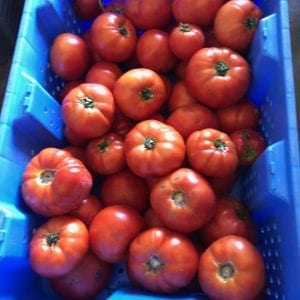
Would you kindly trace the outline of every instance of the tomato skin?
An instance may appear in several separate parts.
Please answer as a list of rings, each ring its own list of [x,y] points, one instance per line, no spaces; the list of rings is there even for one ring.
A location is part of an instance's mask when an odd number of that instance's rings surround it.
[[[84,199],[90,192],[92,185],[92,178],[90,173],[84,166],[82,162],[72,156],[69,152],[53,147],[49,147],[42,150],[29,161],[23,173],[21,190],[24,201],[35,213],[48,217],[55,216],[67,213],[79,207]]]
[[[128,117],[135,120],[142,120],[146,119],[159,110],[166,100],[166,89],[163,79],[155,72],[146,68],[134,68],[124,73],[115,83],[113,91],[114,98],[120,111]]]
[[[50,219],[37,228],[30,242],[29,249],[29,257],[31,266],[35,272],[41,276],[48,278],[52,278],[65,275],[74,269],[88,251],[89,241],[88,231],[84,223],[75,217],[69,216],[57,216]]]
[[[55,292],[59,295],[67,299],[90,299],[95,296],[103,289],[108,285],[109,280],[112,273],[112,265],[101,260],[90,250],[84,257],[78,266],[73,270],[69,273],[64,276],[54,278],[50,280],[50,285]]]
[[[93,19],[103,12],[102,8],[99,1],[97,0],[74,0],[72,7],[77,17],[83,20],[88,20]]]
[[[158,181],[152,188],[150,196],[151,207],[157,215],[160,220],[169,228],[184,233],[191,232],[199,229],[213,217],[216,208],[215,195],[211,187],[203,176],[191,169],[187,168],[180,168],[158,180]]]
[[[125,139],[125,147],[127,164],[131,171],[137,175],[144,178],[152,176],[163,176],[179,167],[183,163],[185,155],[185,144],[183,139],[179,133],[172,127],[156,120],[146,120],[138,123],[127,135]]]
[[[88,139],[95,138],[104,134],[109,130],[112,124],[115,111],[115,104],[113,96],[110,90],[101,84],[91,83],[84,83],[70,91],[64,99],[62,103],[61,111],[63,119],[67,127],[76,135],[81,138]]]
[[[102,184],[100,188],[100,198],[102,199],[104,206],[119,205],[127,205],[135,208],[138,212],[143,213],[149,205],[149,196],[150,192],[145,180],[137,176],[127,169],[124,169],[119,172],[106,176],[103,180]]]
[[[212,299],[219,299],[246,300],[255,299],[263,289],[265,282],[265,269],[263,259],[261,255],[252,243],[242,237],[231,235],[219,239],[210,245],[204,252],[200,258],[198,276],[199,282],[204,293]],[[226,272],[229,278],[226,280],[222,279],[226,277]],[[232,275],[232,267],[234,271]],[[222,278],[222,270],[224,274]]]
[[[104,10],[107,12],[112,12],[117,13],[124,14],[124,10],[125,0],[111,0],[110,2],[104,5]]]
[[[219,122],[221,130],[229,134],[234,131],[246,128],[250,128],[255,129],[258,125],[260,117],[260,113],[257,107],[253,103],[248,100],[244,100],[240,102],[232,105],[225,108],[220,109],[216,112]]]
[[[53,42],[51,46],[50,53],[50,64],[51,68],[55,74],[64,80],[76,80],[81,78],[88,69],[90,60],[89,55],[89,51],[86,42],[79,36],[75,34],[71,33],[62,33],[57,35]],[[74,65],[74,60],[76,62]]]
[[[137,37],[135,29],[132,23],[124,15],[116,13],[106,12],[99,15],[94,21],[91,28],[91,32],[93,44],[95,49],[102,59],[112,62],[120,63],[126,60],[134,53],[136,45]]]
[[[66,140],[70,146],[79,147],[85,147],[87,144],[89,140],[89,139],[84,138],[80,137],[75,133],[67,126],[65,126],[64,131],[63,133]]]
[[[164,226],[163,222],[161,221],[155,212],[152,207],[149,207],[145,213],[144,214],[144,220],[147,228],[157,227],[162,226]]]
[[[228,175],[224,177],[208,177],[207,179],[213,189],[216,194],[220,195],[224,194],[229,193],[231,192],[235,182],[236,182],[237,179],[239,174],[238,169],[237,171]]]
[[[192,95],[198,99],[201,103],[213,108],[220,108],[228,106],[238,102],[245,94],[248,88],[250,80],[250,68],[248,62],[240,55],[231,49],[229,48],[211,47],[209,48],[203,48],[197,51],[191,58],[187,66],[185,79],[186,79],[187,86]]]
[[[124,138],[127,134],[134,126],[137,123],[134,120],[126,116],[117,108],[116,111],[114,119],[112,125],[110,129],[111,132],[115,133]]]
[[[142,231],[145,227],[144,220],[136,210],[126,205],[114,205],[103,208],[96,216],[91,223],[89,230],[90,240],[91,247],[96,255],[101,259],[109,263],[118,263],[126,260],[129,245],[138,233]]]
[[[214,31],[217,39],[222,46],[230,48],[237,51],[242,51],[248,48],[252,41],[258,26],[259,20],[263,17],[263,13],[261,9],[255,4],[250,0],[232,0],[224,4],[218,11],[214,20]]]
[[[72,89],[76,87],[82,83],[84,82],[81,80],[72,80],[74,81],[70,81],[66,83],[64,87],[60,90],[58,98],[59,102],[62,102],[64,98]]]
[[[130,245],[127,271],[130,279],[134,284],[142,286],[148,290],[154,292],[171,293],[176,291],[181,288],[186,287],[192,280],[197,270],[198,256],[197,251],[194,245],[186,236],[163,227],[155,227],[144,231],[137,236]]]
[[[239,160],[235,145],[228,135],[216,129],[207,128],[202,130],[193,132],[187,140],[186,145],[187,158],[192,167],[197,171],[207,176],[218,177],[224,177],[233,173],[237,170]]]
[[[105,175],[114,173],[119,171],[123,169],[126,165],[125,152],[124,142],[123,138],[114,133],[109,133],[97,138],[91,139],[87,145],[85,153],[88,165],[95,173]]]

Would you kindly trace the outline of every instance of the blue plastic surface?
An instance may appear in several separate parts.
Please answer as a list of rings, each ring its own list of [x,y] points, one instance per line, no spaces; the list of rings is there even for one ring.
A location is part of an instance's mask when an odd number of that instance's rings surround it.
[[[45,146],[61,146],[63,142],[63,123],[59,113],[60,108],[55,98],[64,83],[53,74],[49,67],[48,58],[50,46],[55,36],[65,30],[81,34],[91,24],[77,21],[73,13],[68,0],[27,0],[25,4],[0,120],[0,285],[0,299],[56,299],[47,282],[34,274],[28,260],[28,246],[33,230],[42,221],[36,215],[32,214],[24,204],[20,195],[20,185],[22,173],[27,162]],[[287,0],[259,0],[255,2],[263,9],[265,17],[261,21],[249,55],[253,75],[252,84],[248,92],[249,98],[258,105],[262,115],[260,129],[267,141],[269,146],[250,169],[242,175],[237,191],[250,209],[253,217],[256,221],[259,235],[259,248],[264,257],[267,271],[266,299],[300,299],[299,279],[300,269],[300,233],[299,142],[291,54],[289,24]],[[175,296],[155,295],[129,285],[124,268],[117,266],[109,287],[96,299],[206,299],[200,294],[190,294],[184,291]]]

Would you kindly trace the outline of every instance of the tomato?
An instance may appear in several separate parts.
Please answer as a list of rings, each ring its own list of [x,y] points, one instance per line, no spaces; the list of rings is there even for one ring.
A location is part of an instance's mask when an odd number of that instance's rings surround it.
[[[122,74],[122,72],[118,65],[112,62],[100,61],[91,66],[87,73],[85,78],[85,82],[90,83],[97,83],[101,84],[105,86],[112,91],[115,83],[117,80]]]
[[[215,195],[212,189],[205,178],[193,170],[188,168],[180,168],[158,180],[151,190],[150,199],[152,208],[162,222],[171,229],[185,233],[194,231],[200,228],[213,217],[216,208]]]
[[[179,167],[183,163],[185,156],[185,144],[183,139],[179,133],[172,127],[156,120],[146,120],[138,123],[127,135],[125,139],[125,145],[126,159],[128,167],[137,175],[145,178],[151,176],[163,176]]]
[[[216,194],[223,194],[231,192],[234,185],[237,180],[239,174],[237,169],[237,171],[228,175],[224,177],[208,177],[207,179],[213,189]]]
[[[89,66],[90,59],[89,55],[89,51],[86,43],[81,37],[75,34],[71,33],[61,33],[55,37],[50,50],[50,66],[53,72],[59,77],[64,80],[76,80],[81,78],[87,70]]]
[[[222,46],[228,47],[234,50],[238,51],[242,51],[248,48],[250,45],[256,32],[260,20],[263,16],[263,11],[255,4],[250,0],[231,0],[224,4],[218,11],[215,18],[214,23],[214,31],[217,39]]]
[[[21,190],[24,201],[35,213],[45,216],[54,216],[64,214],[78,208],[90,192],[92,185],[92,178],[90,173],[78,159],[72,157],[69,152],[57,148],[51,147],[42,150],[31,159],[27,164],[23,173]]]
[[[84,257],[78,266],[68,274],[50,280],[50,285],[55,292],[66,299],[90,299],[94,297],[102,290],[107,286],[112,273],[112,265],[101,260],[90,250]]]
[[[248,88],[250,80],[250,68],[248,62],[240,55],[234,51],[228,48],[223,48],[212,47],[208,48],[203,48],[197,51],[192,57],[187,65],[186,74],[186,83],[192,95],[196,97],[199,101],[208,106],[214,108],[219,108],[231,105],[239,101],[245,94]]]
[[[127,256],[129,245],[139,232],[143,230],[145,225],[143,219],[136,210],[126,205],[114,205],[106,207],[99,212],[93,220],[89,228],[90,242],[91,248],[98,257],[104,261],[111,263],[116,263],[125,261]]]
[[[111,0],[106,4],[104,5],[104,9],[106,12],[110,12],[123,14],[124,12],[124,10],[125,0]]]
[[[136,123],[134,120],[126,116],[117,108],[116,111],[115,115],[110,131],[117,134],[122,137],[125,138],[125,137],[129,131],[133,128]]]
[[[134,53],[136,45],[137,37],[135,29],[131,22],[123,14],[106,12],[98,16],[94,21],[91,27],[91,32],[93,43],[95,49],[102,59],[112,62],[122,62],[126,60]]]
[[[124,13],[131,21],[135,26],[137,28],[145,30],[157,28],[155,29],[162,29],[166,28],[169,24],[171,20],[171,0],[151,0],[153,1],[145,0],[127,0],[125,2]]]
[[[77,17],[83,20],[88,20],[93,19],[103,12],[103,9],[101,5],[101,1],[97,0],[74,0],[72,4],[72,7]]]
[[[64,86],[60,91],[58,97],[59,102],[63,102],[62,101],[67,94],[74,88],[81,84],[82,83],[84,82],[81,80],[75,80],[67,82]]]
[[[94,218],[97,214],[103,207],[103,205],[101,201],[91,194],[90,193],[83,201],[80,207],[69,214],[78,218],[85,223],[86,226],[89,226]]]
[[[222,109],[218,109],[216,113],[218,118],[221,130],[227,133],[230,133],[234,131],[246,128],[250,128],[254,129],[257,128],[260,117],[260,113],[256,105],[249,101],[245,99],[245,100]]]
[[[67,127],[69,127],[72,132],[79,137],[87,139],[95,138],[104,134],[109,130],[112,124],[115,111],[115,104],[113,96],[109,89],[100,84],[84,83],[71,90],[63,100],[61,110],[63,119]]]
[[[181,135],[185,140],[195,131],[200,130],[207,128],[218,128],[218,120],[216,114],[212,110],[205,106],[200,104],[192,104],[183,106],[176,109],[170,114],[166,121],[167,124],[175,128]]]
[[[85,149],[84,147],[74,146],[67,146],[62,149],[66,151],[67,151],[74,157],[81,161],[85,166],[86,167],[88,167],[86,158],[85,153]]]
[[[211,27],[204,30],[205,42],[205,46],[208,47],[221,47],[221,46],[215,35],[214,29],[215,28]]]
[[[202,130],[193,132],[186,141],[186,149],[188,160],[192,167],[197,171],[207,176],[218,177],[224,177],[233,173],[237,170],[239,160],[235,145],[228,135],[221,131],[214,129],[207,128]]]
[[[114,98],[120,111],[127,116],[135,120],[142,120],[146,119],[154,113],[157,112],[166,100],[166,88],[164,82],[156,72],[146,68],[135,68],[137,69],[132,69],[126,72],[116,81],[113,91]]]
[[[93,64],[94,64],[102,60],[102,59],[99,54],[96,50],[95,46],[94,46],[91,32],[91,28],[89,28],[83,33],[82,38],[86,41],[90,55],[92,65]]]
[[[202,1],[196,0],[174,0],[172,4],[172,12],[177,22],[189,23],[198,25],[202,28],[212,25],[216,14],[225,1],[226,0],[200,0]]]
[[[175,66],[177,61],[176,57],[171,50],[169,44],[169,34],[165,31],[157,29],[151,29],[144,32],[139,38],[137,43],[136,50],[137,57],[140,63],[143,67],[151,69],[157,72],[167,72],[172,70]]]
[[[85,153],[88,164],[91,169],[98,174],[111,174],[119,171],[123,169],[126,165],[124,141],[123,138],[114,133],[108,133],[100,137],[96,138],[90,140],[86,148],[86,152]]]
[[[100,198],[102,199],[104,206],[117,205],[127,205],[135,208],[138,212],[143,213],[149,205],[149,196],[150,192],[145,180],[137,176],[127,169],[124,169],[119,172],[107,176],[103,179],[102,184],[100,188]]]
[[[52,278],[65,275],[74,269],[88,251],[89,241],[88,231],[84,223],[75,217],[69,216],[57,216],[50,219],[39,227],[36,230],[30,242],[29,249],[29,257],[31,266],[34,271],[41,276],[49,278]]]
[[[157,227],[160,226],[164,226],[163,222],[161,221],[155,212],[152,207],[149,207],[145,213],[144,214],[144,220],[147,228]]]
[[[216,211],[212,219],[209,220],[200,230],[200,237],[203,244],[207,246],[216,240],[222,237],[230,235],[236,235],[241,236],[249,240],[250,242],[255,243],[256,241],[256,235],[254,222],[252,220],[247,207],[234,197],[227,195],[217,196],[216,207]]]
[[[200,258],[199,264],[198,279],[204,293],[211,299],[226,299],[239,300],[254,299],[261,291],[265,284],[265,269],[263,259],[261,255],[255,247],[249,241],[242,237],[230,235],[219,239],[210,245],[205,251]]]
[[[188,62],[189,61],[184,61],[180,60],[175,67],[175,71],[174,69],[176,75],[180,80],[184,80],[185,79],[185,75]]]
[[[86,146],[89,140],[89,139],[84,138],[80,137],[76,134],[67,126],[65,126],[63,133],[65,138],[69,145],[77,147],[82,147]]]
[[[236,147],[239,158],[239,164],[242,166],[251,166],[254,162],[264,150],[266,146],[266,143],[264,139],[261,134],[256,131],[252,129],[243,129],[232,132],[230,136]]]
[[[197,271],[198,256],[196,248],[190,240],[184,235],[162,227],[154,227],[146,230],[139,234],[132,242],[130,246],[129,253],[128,264],[127,268],[129,277],[132,282],[145,288],[150,291],[164,293],[172,293],[188,285],[192,280]]]
[[[180,24],[173,28],[170,34],[169,39],[169,45],[172,51],[176,56],[178,58],[185,61],[189,60],[192,55],[198,50],[204,47],[205,43],[205,38],[201,28],[197,25],[185,23],[178,23]]]

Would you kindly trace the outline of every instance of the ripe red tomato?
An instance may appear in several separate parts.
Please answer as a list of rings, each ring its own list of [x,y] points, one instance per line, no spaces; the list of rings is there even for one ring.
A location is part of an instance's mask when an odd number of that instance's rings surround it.
[[[265,269],[263,259],[261,255],[255,247],[249,241],[242,237],[232,235],[221,238],[210,245],[205,251],[200,258],[198,276],[199,282],[204,293],[211,299],[255,299],[263,289],[265,284]]]
[[[80,137],[76,134],[67,126],[65,126],[63,133],[65,138],[69,145],[77,147],[82,147],[86,146],[89,140],[90,139],[87,139]]]
[[[251,166],[258,157],[264,150],[266,146],[266,143],[264,139],[261,134],[256,131],[252,129],[242,129],[232,132],[230,135],[231,140],[232,140],[236,147],[239,158],[239,164],[242,166]]]
[[[130,245],[128,263],[128,274],[130,279],[133,283],[141,286],[150,291],[156,292],[171,293],[187,286],[192,280],[197,271],[198,256],[196,248],[190,240],[184,235],[162,227],[156,227],[145,230],[137,236]]]
[[[105,12],[99,15],[94,21],[91,28],[91,33],[93,44],[95,49],[102,59],[107,61],[120,63],[126,60],[134,53],[136,45],[137,38],[136,31],[130,20],[123,15],[118,13]]]
[[[135,208],[138,212],[143,213],[149,205],[149,196],[150,192],[145,180],[137,176],[127,169],[123,169],[122,171],[107,176],[103,179],[102,184],[100,188],[100,198],[102,199],[104,206],[117,205],[127,205]]]
[[[250,68],[247,60],[231,49],[225,48],[209,47],[211,48],[203,48],[197,51],[192,57],[187,65],[186,74],[186,82],[190,92],[201,102],[206,105],[213,108],[219,108],[231,105],[239,101],[245,94],[248,88],[250,80]]]
[[[82,83],[84,82],[81,80],[74,80],[72,81],[67,82],[64,86],[60,91],[58,97],[59,102],[62,102],[64,98],[72,89],[76,87]]]
[[[113,96],[109,89],[100,84],[88,83],[84,83],[71,90],[63,100],[61,110],[63,119],[66,125],[73,133],[79,137],[87,139],[95,138],[104,134],[109,130],[112,124],[115,111],[115,104]]]
[[[185,79],[185,75],[188,62],[189,61],[185,61],[179,60],[176,66],[175,65],[175,70],[174,70],[176,75],[180,80],[184,80]]]
[[[98,174],[103,174],[105,175],[115,173],[123,169],[126,165],[124,141],[123,138],[114,133],[108,133],[103,136],[91,139],[86,147],[85,153],[88,165],[92,170]]]
[[[72,156],[81,161],[84,165],[84,166],[88,168],[88,166],[85,154],[85,147],[73,146],[67,146],[63,148],[64,151],[68,151],[70,154]]]
[[[169,116],[166,121],[167,124],[175,128],[181,135],[185,141],[194,131],[201,130],[207,128],[213,128],[218,129],[218,120],[216,114],[212,110],[205,106],[198,103],[199,104],[192,104],[180,107],[173,111]]]
[[[188,168],[180,168],[158,180],[156,184],[152,188],[150,196],[151,206],[158,217],[168,228],[185,233],[194,231],[200,228],[213,217],[216,208],[215,195],[209,184],[204,177],[193,170]]]
[[[104,9],[106,12],[110,12],[124,14],[124,10],[125,0],[112,0],[105,4],[104,5]]]
[[[84,223],[80,220],[71,216],[58,216],[49,219],[48,221],[37,228],[30,242],[29,249],[29,257],[31,266],[36,273],[43,277],[52,278],[65,275],[74,269],[88,251],[89,243],[89,238],[88,231]]]
[[[166,89],[163,79],[155,72],[146,68],[135,68],[124,73],[115,83],[113,91],[114,98],[120,111],[127,116],[135,120],[142,120],[146,119],[154,113],[158,111],[166,100]]]
[[[236,235],[241,236],[253,243],[256,243],[256,238],[255,225],[252,219],[246,206],[240,201],[233,197],[228,195],[217,196],[216,207],[216,211],[212,219],[209,220],[200,230],[200,235],[201,241],[205,246],[209,246],[213,242],[222,237],[230,235]]]
[[[62,33],[57,35],[52,44],[50,51],[50,65],[53,72],[59,77],[64,80],[76,80],[81,78],[87,70],[89,66],[90,59],[89,55],[89,51],[86,43],[81,37],[75,34],[71,33]]]
[[[122,137],[125,138],[125,137],[129,131],[133,128],[136,123],[134,120],[126,116],[117,108],[116,111],[115,115],[110,131],[117,134]]]
[[[214,31],[217,39],[222,46],[230,48],[237,51],[242,51],[248,48],[252,41],[258,26],[259,20],[263,17],[263,13],[261,9],[255,4],[250,0],[232,0],[225,3],[218,11],[214,20]]]
[[[172,70],[175,66],[177,61],[176,57],[171,50],[169,44],[169,34],[165,31],[157,29],[151,29],[144,32],[139,38],[137,43],[136,50],[137,57],[140,63],[143,67],[151,69],[157,72],[167,72]]]
[[[126,205],[113,205],[104,208],[96,215],[91,224],[89,230],[91,248],[98,257],[104,261],[111,263],[118,263],[126,260],[129,246],[132,241],[136,236],[140,232],[144,229],[145,225],[143,219],[136,210]]]
[[[89,251],[82,260],[76,268],[66,275],[51,279],[50,281],[50,285],[55,292],[66,299],[76,299],[80,300],[85,299],[90,299],[94,297],[102,290],[107,286],[112,273],[112,265],[101,260],[91,251]]]
[[[94,46],[91,32],[91,28],[89,28],[83,33],[82,38],[86,41],[89,51],[92,65],[93,64],[94,64],[102,60],[102,59],[99,54],[96,50],[95,46]]]
[[[207,179],[213,189],[215,193],[219,195],[224,194],[231,192],[234,185],[237,179],[239,174],[238,169],[237,172],[235,172],[224,177],[208,177]]]
[[[192,167],[197,171],[207,176],[218,177],[224,177],[233,173],[237,170],[239,160],[235,145],[228,135],[218,130],[209,128],[193,132],[187,140],[186,145],[187,158]]]
[[[72,7],[77,17],[83,20],[88,20],[93,19],[103,12],[103,8],[101,5],[101,1],[97,0],[74,0],[72,4]]]
[[[31,159],[26,166],[22,178],[22,184],[21,189],[23,198],[26,204],[36,213],[45,216],[55,216],[67,213],[78,208],[90,192],[92,185],[92,178],[89,172],[79,160],[73,157],[69,152],[56,148],[49,147],[42,150]]]
[[[169,24],[171,20],[171,0],[151,0],[153,1],[145,0],[127,0],[125,2],[124,11],[125,15],[129,18],[136,28],[145,30],[157,28],[155,29],[162,29],[166,28]]]
[[[97,83],[101,84],[105,86],[112,91],[115,83],[120,76],[122,75],[122,71],[118,65],[112,62],[100,61],[91,66],[88,71],[85,78],[85,82],[90,83]]]
[[[146,120],[138,123],[127,135],[125,139],[125,143],[126,159],[128,167],[137,175],[144,178],[152,176],[163,176],[181,166],[184,160],[185,154],[185,144],[183,139],[179,133],[172,127],[156,120]]]
[[[165,226],[161,220],[159,218],[155,212],[152,207],[149,207],[145,213],[144,214],[144,220],[147,228],[149,228],[161,226]]]
[[[218,109],[216,113],[219,121],[220,129],[227,133],[231,133],[234,131],[247,128],[251,128],[253,129],[257,128],[260,117],[260,113],[257,107],[253,103],[248,100],[244,100],[240,102],[227,107],[226,108]]]
[[[172,51],[176,56],[178,58],[185,61],[189,60],[192,55],[198,50],[204,47],[205,43],[205,38],[201,28],[197,25],[185,23],[178,23],[180,24],[173,28],[169,36],[169,45]]]

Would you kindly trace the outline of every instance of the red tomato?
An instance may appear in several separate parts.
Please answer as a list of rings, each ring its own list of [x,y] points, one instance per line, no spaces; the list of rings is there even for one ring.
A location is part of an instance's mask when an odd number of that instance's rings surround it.
[[[169,44],[169,34],[165,31],[157,29],[151,29],[144,32],[140,37],[137,43],[136,50],[137,57],[140,63],[143,67],[151,69],[157,72],[166,72],[170,71],[175,67],[177,60],[175,56],[171,50]]]
[[[84,138],[80,137],[76,134],[67,126],[65,126],[63,134],[67,141],[71,146],[79,147],[83,147],[86,146],[89,140],[89,139]]]
[[[87,83],[83,83],[69,92],[63,101],[61,110],[63,119],[67,127],[69,127],[72,132],[79,137],[86,139],[94,138],[105,134],[110,128],[112,124],[115,111],[115,103],[112,94],[108,88],[100,84]]]
[[[52,70],[56,75],[62,79],[67,80],[76,80],[83,76],[87,70],[89,66],[90,59],[89,55],[89,51],[86,43],[81,37],[75,34],[71,33],[62,33],[57,35],[52,44],[50,51],[50,65]]]
[[[106,12],[98,16],[94,21],[91,28],[91,33],[94,47],[98,54],[105,60],[112,62],[122,62],[126,60],[134,53],[136,45],[137,37],[135,29],[131,22],[125,16],[121,15],[123,14]]]
[[[91,169],[98,174],[110,174],[115,173],[123,169],[126,165],[124,141],[123,138],[114,133],[108,133],[100,137],[96,138],[90,140],[86,148],[86,152],[85,153],[88,164]]]
[[[133,128],[136,123],[134,120],[126,116],[117,108],[116,111],[113,123],[111,127],[110,131],[117,134],[122,137],[125,138],[125,137],[129,131]]]
[[[45,223],[38,227],[33,236],[30,242],[29,249],[29,257],[31,266],[36,273],[43,277],[52,278],[65,275],[74,269],[76,266],[82,259],[88,250],[89,242],[88,230],[83,222],[76,218],[71,216],[58,216],[50,219]]]
[[[162,227],[155,227],[147,230],[139,234],[130,245],[128,263],[128,274],[130,279],[133,283],[141,286],[150,291],[156,292],[171,293],[187,286],[192,280],[197,270],[198,256],[196,248],[190,240],[185,236],[181,234]]]
[[[114,98],[120,111],[127,116],[135,120],[142,120],[146,119],[154,113],[157,112],[166,100],[166,88],[164,82],[158,74],[150,69],[142,68],[135,68],[137,69],[132,69],[124,73],[115,83],[113,91]]]
[[[55,148],[44,148],[29,161],[23,173],[21,190],[24,201],[35,213],[45,216],[54,216],[64,214],[78,208],[90,192],[92,185],[92,178],[90,173],[78,159],[72,157],[69,152]]]
[[[128,133],[125,139],[125,147],[127,164],[131,171],[141,177],[159,176],[163,176],[181,166],[184,160],[185,154],[185,144],[183,139],[179,133],[172,127],[156,120],[147,120],[139,123]]]
[[[166,28],[169,24],[171,20],[171,0],[127,0],[125,2],[124,13],[131,21],[135,26],[137,28],[145,30],[157,28],[155,29],[162,29]]]
[[[104,5],[104,9],[106,12],[110,12],[123,14],[124,12],[124,10],[125,0],[112,0],[108,3]]]
[[[66,83],[64,87],[60,90],[58,97],[59,102],[62,102],[64,98],[72,89],[76,87],[82,83],[84,82],[81,80],[72,80],[74,81],[70,81]]]
[[[72,7],[77,17],[83,20],[88,20],[93,19],[103,12],[103,7],[102,9],[101,1],[97,0],[74,0]]]
[[[251,300],[256,298],[264,287],[265,283],[265,271],[263,259],[261,255],[255,247],[247,240],[241,237],[230,235],[222,238],[216,241],[207,248],[200,258],[199,264],[198,279],[204,293],[211,299],[229,299],[236,300],[245,299]]]
[[[250,242],[255,243],[256,239],[255,225],[251,218],[247,207],[234,197],[227,195],[217,197],[216,205],[216,211],[212,219],[211,219],[200,229],[200,233],[201,241],[204,245],[208,246],[213,242],[222,237],[230,235],[236,235],[241,236],[249,240]]]
[[[198,50],[204,47],[205,43],[205,38],[203,33],[200,27],[196,25],[185,23],[178,23],[180,24],[173,28],[170,34],[169,39],[169,45],[172,51],[176,56],[178,58],[185,61],[189,60],[192,55]]]
[[[197,51],[192,57],[187,65],[186,74],[186,82],[190,92],[201,102],[206,105],[213,108],[219,108],[231,105],[239,101],[245,94],[248,88],[250,80],[250,70],[248,62],[239,54],[228,48],[222,48],[213,47],[209,48],[203,48]]]
[[[175,67],[175,73],[177,77],[181,80],[184,80],[185,78],[186,70],[188,62],[189,61],[184,61],[180,60]]]
[[[118,263],[126,260],[129,246],[132,241],[137,235],[140,232],[144,229],[145,225],[143,219],[136,210],[126,205],[113,205],[105,208],[100,211],[93,220],[89,228],[90,242],[92,249],[97,256],[104,261],[111,263]]]
[[[86,167],[88,166],[85,154],[85,149],[84,147],[72,146],[67,146],[63,148],[63,150],[68,151],[71,155],[72,156],[80,160],[85,166]]]
[[[176,109],[170,114],[166,121],[167,124],[175,128],[181,135],[185,141],[194,131],[201,130],[207,128],[213,128],[218,129],[218,120],[216,114],[212,110],[205,106],[200,104],[191,104],[189,105],[183,106]]]
[[[242,129],[232,132],[230,135],[231,140],[233,141],[236,147],[239,158],[239,164],[242,166],[251,166],[258,157],[264,150],[266,146],[266,143],[264,139],[261,134],[256,131],[252,129]]]
[[[97,83],[101,84],[105,86],[112,91],[115,83],[117,80],[122,74],[122,72],[118,65],[112,62],[100,61],[91,66],[87,73],[85,78],[85,82],[90,83]]]
[[[112,265],[101,260],[90,250],[84,257],[80,263],[76,268],[69,273],[64,276],[54,278],[50,280],[50,284],[52,288],[57,294],[61,296],[65,299],[90,299],[94,297],[102,290],[107,286],[112,273]]]
[[[215,35],[214,29],[215,28],[211,27],[204,30],[205,42],[205,46],[208,47],[221,47],[221,46]]]
[[[91,61],[91,63],[96,63],[102,60],[102,59],[99,54],[96,50],[95,46],[94,46],[91,32],[91,28],[87,29],[89,30],[86,30],[82,36],[82,37],[86,42],[89,50]]]
[[[149,196],[150,192],[145,180],[137,176],[127,169],[121,171],[107,176],[103,179],[102,184],[100,190],[100,198],[102,199],[104,206],[117,205],[126,205],[130,206],[134,208],[141,213],[143,213],[149,205]]]
[[[165,226],[161,220],[159,218],[155,212],[152,207],[149,207],[145,213],[144,214],[144,220],[147,228],[149,228],[161,226]]]
[[[250,0],[231,0],[224,4],[218,11],[215,18],[214,23],[214,31],[217,39],[222,46],[230,48],[237,51],[241,51],[247,49],[250,45],[252,41],[258,26],[259,20],[263,17],[263,13],[261,9],[255,4]]]
[[[226,0],[200,0],[202,1],[196,0],[174,0],[172,4],[172,11],[175,18],[177,22],[189,23],[198,25],[202,28],[207,27],[213,24],[213,21],[217,12]]]
[[[90,193],[83,201],[80,207],[69,214],[78,218],[82,221],[84,222],[87,227],[91,224],[92,221],[99,211],[103,208],[103,203],[102,205],[101,201],[91,194]]]
[[[208,181],[216,194],[223,194],[231,192],[234,185],[238,177],[238,171],[223,177],[211,177],[207,178]]]
[[[194,231],[200,228],[211,219],[215,212],[216,205],[215,200],[215,194],[205,178],[193,170],[188,168],[180,168],[158,180],[158,181],[152,188],[150,196],[151,206],[158,217],[168,228],[185,233]]]
[[[217,110],[217,115],[219,122],[221,130],[227,133],[231,133],[234,131],[246,128],[250,128],[255,129],[258,125],[260,117],[260,113],[257,107],[251,102],[247,100],[244,100],[240,102],[227,107],[222,109]]]
[[[187,156],[189,162],[194,169],[207,176],[218,177],[224,177],[233,173],[237,170],[239,160],[235,145],[228,135],[218,130],[209,128],[193,132],[187,140],[186,145]]]

